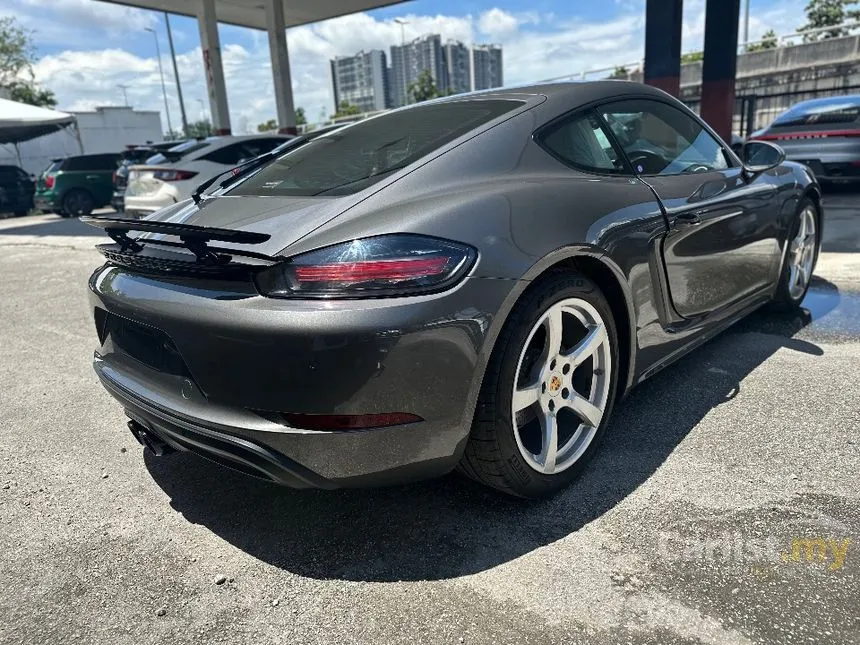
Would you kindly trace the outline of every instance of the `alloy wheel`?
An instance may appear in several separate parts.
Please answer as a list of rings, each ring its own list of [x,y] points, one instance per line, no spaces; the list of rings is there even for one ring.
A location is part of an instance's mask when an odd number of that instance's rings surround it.
[[[530,467],[543,474],[550,475],[562,472],[574,464],[593,441],[604,415],[610,391],[612,362],[607,326],[596,308],[581,298],[568,298],[552,305],[532,327],[517,363],[512,400],[512,415],[515,438],[521,454]]]
[[[798,232],[790,244],[788,262],[790,273],[788,287],[791,298],[796,300],[803,295],[811,279],[813,265],[817,243],[816,223],[815,212],[812,206],[808,206],[800,213],[800,222]]]

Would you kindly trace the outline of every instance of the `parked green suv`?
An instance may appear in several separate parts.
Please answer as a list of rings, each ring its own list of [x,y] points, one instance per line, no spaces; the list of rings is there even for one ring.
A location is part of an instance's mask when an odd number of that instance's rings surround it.
[[[69,217],[88,215],[95,209],[110,204],[113,191],[113,174],[118,167],[119,153],[98,154],[72,156],[54,160],[39,178],[35,197],[36,207],[44,212],[53,212]]]

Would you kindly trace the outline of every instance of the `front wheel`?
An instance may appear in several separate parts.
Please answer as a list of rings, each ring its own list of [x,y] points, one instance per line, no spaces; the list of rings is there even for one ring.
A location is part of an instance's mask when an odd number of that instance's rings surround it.
[[[617,386],[618,345],[616,329],[609,305],[597,286],[580,274],[557,273],[537,284],[515,308],[500,335],[485,376],[470,437],[460,468],[464,473],[480,482],[517,496],[537,498],[550,496],[576,479],[595,453],[609,420]]]
[[[818,221],[818,211],[814,203],[807,197],[800,201],[790,232],[785,262],[773,304],[784,309],[793,309],[799,307],[809,289],[820,246],[820,239]]]

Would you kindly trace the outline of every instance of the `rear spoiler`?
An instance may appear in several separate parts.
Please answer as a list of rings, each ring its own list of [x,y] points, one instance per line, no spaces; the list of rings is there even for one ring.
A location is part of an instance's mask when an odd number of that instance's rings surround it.
[[[225,264],[231,261],[230,255],[240,255],[260,259],[274,261],[279,259],[259,253],[226,249],[210,246],[207,242],[218,241],[239,244],[261,244],[271,239],[269,234],[167,222],[128,219],[118,217],[86,216],[79,219],[92,226],[104,229],[108,236],[118,244],[122,253],[129,251],[136,253],[142,250],[145,244],[153,244],[165,246],[181,246],[187,248],[196,256],[198,261],[208,264]],[[141,239],[141,237],[128,237],[131,231],[171,235],[179,238],[180,243],[163,240]]]

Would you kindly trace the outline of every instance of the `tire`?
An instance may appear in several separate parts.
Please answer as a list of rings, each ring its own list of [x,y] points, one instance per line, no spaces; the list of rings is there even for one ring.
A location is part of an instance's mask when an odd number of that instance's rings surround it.
[[[528,498],[544,498],[553,495],[576,479],[594,456],[609,422],[617,388],[618,344],[617,331],[608,302],[597,286],[584,275],[565,271],[553,273],[534,284],[512,311],[498,339],[485,374],[470,435],[459,469],[474,480],[512,495]],[[555,362],[546,355],[549,342],[547,315],[560,308],[565,310],[560,316],[563,340]],[[574,400],[581,406],[585,390],[602,411],[596,423],[588,424],[567,406]],[[603,337],[596,350],[575,367],[564,372],[579,359],[572,358],[571,348],[583,348],[582,340],[590,331],[597,330],[592,338]],[[555,413],[558,454],[551,460],[545,439],[546,420]],[[527,391],[539,399],[514,412],[514,383],[522,395]],[[598,321],[603,327],[602,337],[597,326],[587,327],[574,311],[581,307],[586,322]],[[518,406],[532,397],[518,397]],[[604,368],[600,373],[593,371],[598,364]],[[591,407],[591,420],[597,420]]]
[[[63,213],[70,217],[77,217],[89,215],[95,207],[95,201],[92,195],[86,189],[73,189],[66,194],[63,199],[62,206]]]
[[[27,215],[29,211],[27,210],[18,210],[13,213],[15,217],[23,217]]]
[[[821,241],[820,234],[820,212],[812,200],[805,197],[799,203],[789,231],[785,260],[776,293],[772,301],[776,308],[785,311],[799,308],[809,288],[820,250]],[[799,284],[802,269],[806,274],[803,284]],[[809,230],[810,225],[814,227],[810,234]],[[801,238],[802,226],[805,234]]]

